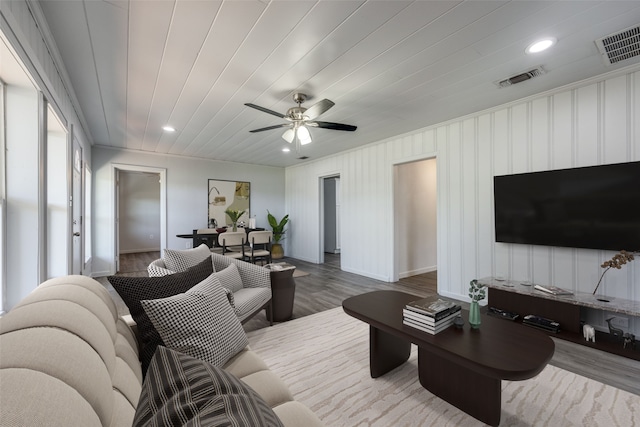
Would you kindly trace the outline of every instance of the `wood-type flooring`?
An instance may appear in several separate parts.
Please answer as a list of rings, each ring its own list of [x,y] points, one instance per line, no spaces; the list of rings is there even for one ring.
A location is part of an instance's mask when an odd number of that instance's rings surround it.
[[[437,272],[426,273],[402,279],[394,283],[389,283],[342,271],[340,267],[340,255],[325,254],[325,264],[315,264],[292,258],[285,258],[278,261],[285,261],[310,274],[303,277],[297,277],[293,318],[299,318],[340,306],[343,300],[351,296],[377,290],[398,290],[422,297],[437,293]],[[622,389],[640,395],[640,362],[592,349],[562,340],[554,339],[556,346],[555,353],[551,363],[556,366]],[[159,251],[146,253],[124,254],[120,256],[120,271],[116,274],[131,276],[147,276],[146,267],[154,260],[160,257]],[[270,326],[263,311],[243,325],[246,332]],[[120,314],[125,314],[129,311],[104,276],[96,279],[106,286],[116,302]]]

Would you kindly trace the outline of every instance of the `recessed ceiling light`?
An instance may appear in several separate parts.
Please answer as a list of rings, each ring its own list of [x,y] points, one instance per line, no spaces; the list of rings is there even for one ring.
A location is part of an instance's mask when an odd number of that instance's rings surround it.
[[[162,129],[167,132],[175,132],[176,129],[174,127],[167,125],[168,126],[163,126]]]
[[[528,46],[525,51],[528,54],[538,53],[543,51],[549,48],[554,45],[557,41],[557,39],[552,37],[536,41]]]
[[[290,152],[290,149],[286,147],[281,150],[284,152]]]

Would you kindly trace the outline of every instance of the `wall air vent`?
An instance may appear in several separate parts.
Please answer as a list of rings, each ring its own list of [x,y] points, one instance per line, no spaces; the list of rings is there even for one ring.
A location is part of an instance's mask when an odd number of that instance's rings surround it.
[[[629,28],[617,33],[609,35],[595,41],[606,65],[612,65],[617,63],[640,55],[640,25]]]
[[[508,78],[494,83],[500,88],[503,88],[519,83],[523,82],[530,79],[541,75],[545,73],[544,69],[540,65],[539,67]]]

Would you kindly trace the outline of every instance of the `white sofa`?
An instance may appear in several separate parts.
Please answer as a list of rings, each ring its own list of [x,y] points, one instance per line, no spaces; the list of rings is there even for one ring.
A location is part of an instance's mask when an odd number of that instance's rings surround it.
[[[105,288],[95,280],[82,276],[67,276],[45,281],[0,320],[0,426],[132,426],[143,382],[136,337],[125,321],[117,315],[116,305]],[[227,362],[222,368],[240,379],[258,393],[268,404],[285,426],[320,426],[321,422],[314,413],[301,403],[295,401],[287,387],[265,364],[256,353],[247,347]]]

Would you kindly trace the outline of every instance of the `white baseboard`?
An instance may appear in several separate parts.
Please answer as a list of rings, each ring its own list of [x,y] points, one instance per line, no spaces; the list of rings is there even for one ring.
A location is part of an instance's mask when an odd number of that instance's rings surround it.
[[[405,278],[413,276],[430,272],[437,271],[437,266],[431,266],[414,270],[399,273],[399,278]]]
[[[390,278],[386,276],[371,274],[370,272],[362,271],[355,269],[353,269],[342,267],[341,268],[343,271],[356,274],[374,279],[386,282],[391,282]]]

